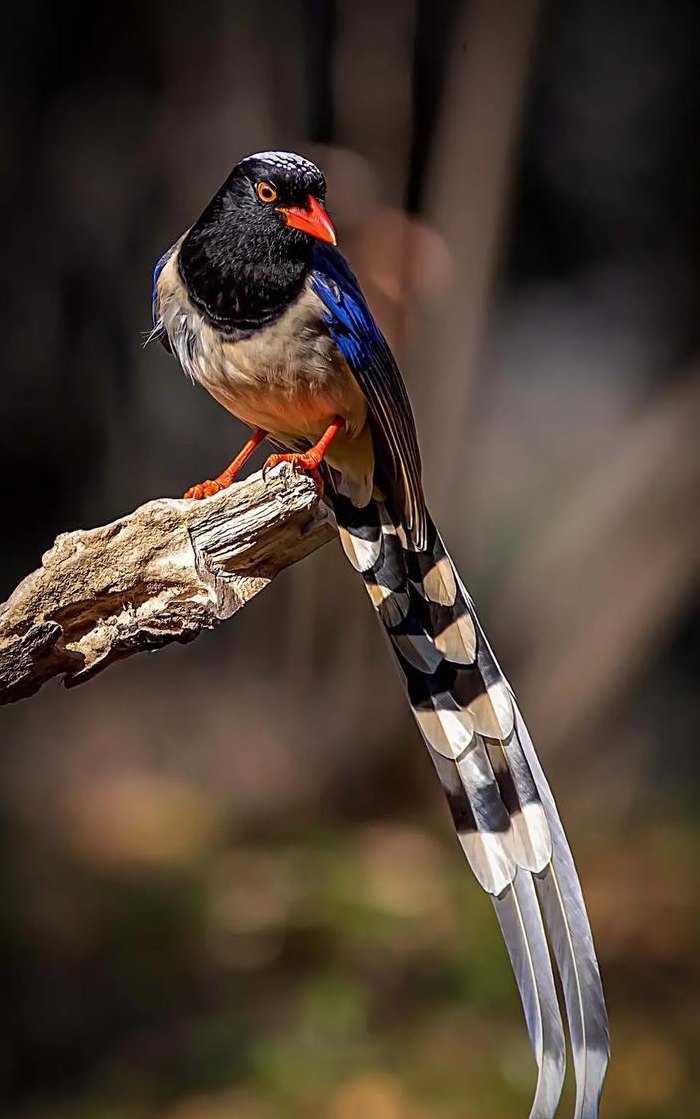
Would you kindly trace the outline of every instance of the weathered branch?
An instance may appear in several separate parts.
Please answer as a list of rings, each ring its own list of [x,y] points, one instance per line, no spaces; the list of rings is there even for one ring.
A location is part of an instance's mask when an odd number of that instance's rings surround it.
[[[283,569],[327,542],[335,533],[332,518],[318,496],[314,482],[284,465],[271,472],[264,482],[260,474],[203,502],[166,499],[154,500],[107,526],[62,534],[43,558],[41,567],[26,577],[0,609],[0,703],[7,703],[32,695],[51,677],[62,675],[67,686],[79,684],[117,660],[176,641],[186,642],[231,616],[260,591]]]

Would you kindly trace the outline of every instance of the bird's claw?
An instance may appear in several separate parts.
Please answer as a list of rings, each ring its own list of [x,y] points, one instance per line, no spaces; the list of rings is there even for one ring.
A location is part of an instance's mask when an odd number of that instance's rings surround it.
[[[217,480],[208,480],[190,487],[184,494],[183,499],[200,500],[214,495],[225,488],[223,484]]]
[[[293,470],[308,474],[313,480],[320,496],[324,491],[324,484],[320,469],[321,456],[314,450],[301,453],[275,453],[269,456],[263,467],[262,473],[264,479],[270,470],[282,463],[289,463]]]

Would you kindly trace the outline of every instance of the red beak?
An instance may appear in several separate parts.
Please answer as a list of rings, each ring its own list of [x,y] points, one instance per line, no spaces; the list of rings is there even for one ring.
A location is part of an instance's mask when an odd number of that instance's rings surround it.
[[[279,211],[285,216],[287,225],[315,237],[324,242],[336,245],[337,239],[333,225],[328,215],[317,199],[309,194],[307,210],[301,207],[278,207]]]

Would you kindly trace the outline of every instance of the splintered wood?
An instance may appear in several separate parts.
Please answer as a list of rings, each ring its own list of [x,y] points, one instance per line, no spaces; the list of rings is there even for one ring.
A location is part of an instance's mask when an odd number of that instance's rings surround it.
[[[294,472],[286,464],[271,471],[264,482],[259,474],[204,501],[162,499],[151,501],[123,518],[101,527],[62,534],[42,559],[42,566],[26,577],[0,608],[0,705],[31,696],[51,677],[62,676],[67,687],[81,683],[117,660],[173,642],[186,642],[234,614],[265,587],[284,568],[309,554],[336,535],[333,519],[310,478]]]

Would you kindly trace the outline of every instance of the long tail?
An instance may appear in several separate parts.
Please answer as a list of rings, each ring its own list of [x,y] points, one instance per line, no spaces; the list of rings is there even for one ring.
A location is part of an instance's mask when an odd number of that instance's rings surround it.
[[[429,522],[427,549],[416,551],[383,502],[375,501],[360,511],[339,497],[334,503],[344,550],[364,580],[401,670],[411,706],[445,792],[462,847],[480,884],[492,897],[520,991],[526,1023],[538,1068],[538,1082],[529,1119],[552,1119],[561,1094],[565,1070],[565,1042],[545,926],[562,983],[576,1079],[575,1119],[596,1119],[609,1053],[608,1023],[601,981],[580,884],[554,800],[509,686],[483,634],[470,599],[434,526]]]

